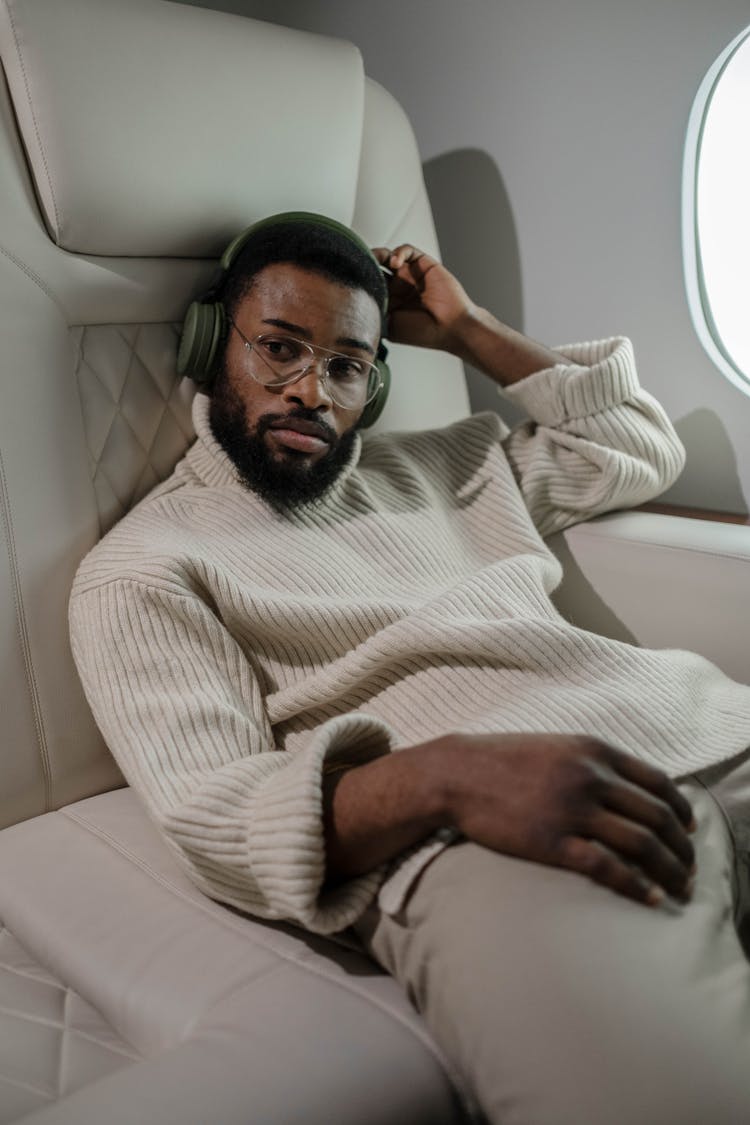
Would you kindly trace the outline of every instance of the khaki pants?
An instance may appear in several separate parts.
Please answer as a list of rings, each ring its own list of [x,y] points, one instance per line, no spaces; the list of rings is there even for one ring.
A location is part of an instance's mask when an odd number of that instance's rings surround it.
[[[750,818],[750,751],[730,763],[704,771],[680,783],[692,803],[699,826],[695,835],[698,869],[693,899],[686,907],[667,901],[655,910],[627,900],[577,874],[515,859],[463,840],[444,851],[421,873],[400,913],[390,918],[373,905],[353,927],[372,956],[402,984],[454,1068],[469,1105],[474,1098],[488,1121],[500,1125],[746,1125],[750,1120],[750,968],[736,931],[748,909],[747,853]]]

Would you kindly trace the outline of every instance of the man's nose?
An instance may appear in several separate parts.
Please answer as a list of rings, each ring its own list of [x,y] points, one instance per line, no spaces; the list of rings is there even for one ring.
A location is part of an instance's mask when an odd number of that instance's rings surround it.
[[[325,358],[316,356],[304,374],[292,383],[286,385],[283,389],[287,398],[296,398],[312,409],[325,405],[331,405],[332,401],[325,385]]]

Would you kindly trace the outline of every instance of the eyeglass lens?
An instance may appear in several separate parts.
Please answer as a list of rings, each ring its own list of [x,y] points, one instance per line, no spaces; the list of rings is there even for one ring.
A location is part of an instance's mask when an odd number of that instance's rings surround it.
[[[282,385],[304,374],[315,361],[315,351],[305,342],[281,335],[263,334],[250,341],[245,341],[246,362],[251,375],[264,385]],[[370,401],[377,392],[380,381],[376,366],[357,357],[336,354],[326,357],[325,366],[330,394],[339,405],[356,407]]]

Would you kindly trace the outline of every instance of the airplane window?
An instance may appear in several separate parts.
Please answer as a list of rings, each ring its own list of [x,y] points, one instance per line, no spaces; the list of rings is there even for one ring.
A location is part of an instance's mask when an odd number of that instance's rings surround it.
[[[750,28],[746,28],[721,54],[703,80],[692,109],[688,127],[683,178],[683,242],[686,284],[692,319],[701,342],[715,364],[740,388],[750,395],[750,145],[746,142],[750,115]]]

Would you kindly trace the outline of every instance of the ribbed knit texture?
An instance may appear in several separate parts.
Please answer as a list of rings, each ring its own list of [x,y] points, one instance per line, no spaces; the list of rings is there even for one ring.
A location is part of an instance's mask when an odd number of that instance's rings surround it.
[[[533,420],[509,432],[495,412],[485,412],[433,431],[357,436],[350,460],[325,497],[280,514],[243,486],[208,426],[208,398],[196,395],[193,412],[198,439],[169,477],[112,529],[80,565],[69,604],[73,652],[92,711],[113,754],[195,882],[209,895],[264,918],[291,919],[321,934],[343,929],[357,918],[384,882],[380,902],[395,909],[415,872],[444,844],[435,837],[388,870],[385,866],[322,895],[325,862],[321,815],[321,772],[324,762],[365,760],[449,732],[556,731],[594,734],[678,776],[723,759],[750,745],[750,688],[732,682],[705,659],[683,651],[648,651],[582,631],[564,621],[549,601],[561,569],[541,537],[598,512],[643,502],[662,492],[678,475],[685,454],[662,408],[639,388],[629,341],[615,339],[562,349],[572,362],[532,375],[504,392],[527,408]]]

